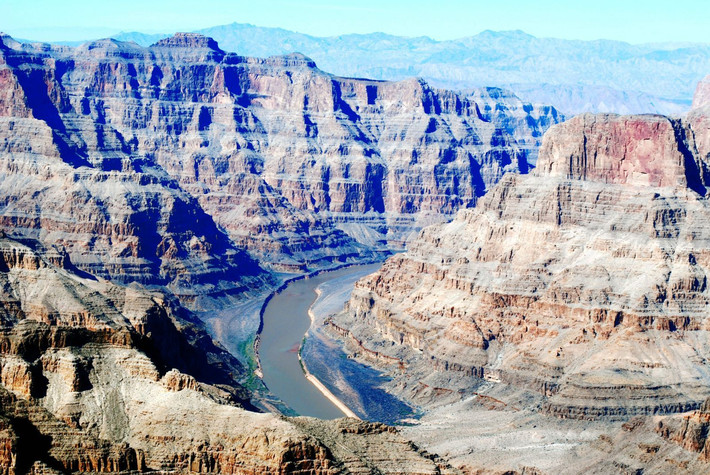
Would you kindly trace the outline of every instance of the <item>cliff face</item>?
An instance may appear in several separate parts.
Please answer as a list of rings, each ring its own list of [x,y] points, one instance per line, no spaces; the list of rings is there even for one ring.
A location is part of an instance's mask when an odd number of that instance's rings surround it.
[[[553,108],[532,107],[497,89],[478,90],[468,95],[436,90],[415,79],[395,83],[334,77],[317,69],[312,61],[300,55],[256,59],[223,52],[212,39],[192,34],[180,34],[147,48],[106,39],[75,48],[21,45],[4,36],[1,40],[0,109],[6,171],[2,196],[15,196],[20,182],[37,189],[33,204],[7,203],[0,211],[5,221],[30,233],[43,213],[59,221],[82,221],[80,211],[121,223],[109,205],[125,196],[115,207],[146,210],[119,230],[95,229],[80,231],[97,235],[96,251],[67,246],[76,264],[88,268],[106,268],[101,245],[112,239],[129,242],[130,230],[145,221],[173,223],[165,209],[191,208],[175,211],[197,225],[191,230],[177,230],[183,239],[173,238],[177,252],[189,247],[190,265],[198,261],[202,235],[194,229],[215,229],[202,210],[236,242],[276,267],[298,269],[366,257],[373,247],[397,246],[411,230],[472,204],[507,171],[527,172],[544,129],[562,119]],[[112,246],[114,266],[125,256],[150,260],[124,244]],[[77,231],[59,225],[54,233],[41,233],[43,238],[71,242]],[[163,229],[152,230],[159,258],[172,247]],[[134,271],[104,270],[109,273],[148,274],[133,262]],[[156,191],[147,196],[126,196],[135,193],[149,185]],[[41,138],[30,143],[21,139],[31,134]],[[72,200],[58,200],[52,193],[70,196]],[[50,180],[60,172],[68,180]],[[161,265],[151,252],[152,265]],[[75,200],[74,187],[83,188]]]
[[[623,117],[587,115],[576,116],[574,126],[554,130],[545,142],[538,165],[537,175],[557,177],[572,180],[583,180],[606,183],[660,187],[687,186],[689,181],[700,182],[700,176],[692,176],[694,171],[685,160],[689,154],[687,144],[679,141],[675,128],[682,126],[662,116],[629,116]]]
[[[348,420],[318,423],[305,419],[292,420],[245,410],[249,400],[234,379],[243,371],[239,363],[191,322],[191,314],[160,293],[125,287],[75,274],[66,255],[42,247],[37,241],[0,238],[0,465],[5,474],[33,473],[166,471],[212,473],[302,473],[306,474],[369,473],[373,469],[403,474],[413,466],[420,473],[441,473],[451,470],[445,463],[420,451],[391,428]]]
[[[334,321],[351,342],[363,342],[352,350],[364,356],[377,352],[375,360],[391,368],[399,392],[421,401],[455,399],[492,383],[499,397],[522,391],[532,392],[543,412],[568,417],[591,419],[684,411],[698,407],[708,394],[707,366],[710,294],[706,283],[710,264],[710,206],[704,197],[707,157],[698,151],[696,121],[673,121],[660,116],[584,115],[554,127],[545,135],[536,171],[531,176],[507,176],[472,209],[461,211],[451,223],[425,228],[405,253],[390,258],[380,271],[357,283],[347,313]]]
[[[14,235],[37,238],[46,243],[63,246],[78,267],[95,275],[124,282],[165,285],[189,300],[195,294],[228,292],[239,293],[248,288],[260,288],[269,276],[241,249],[237,248],[204,211],[193,197],[180,189],[179,184],[163,170],[132,152],[124,137],[102,120],[72,114],[70,93],[63,89],[60,76],[63,66],[50,57],[12,50],[4,42],[0,48],[0,72],[2,87],[0,95],[0,221],[0,227]]]
[[[698,83],[694,96],[692,104],[692,109],[697,109],[710,106],[710,74]]]

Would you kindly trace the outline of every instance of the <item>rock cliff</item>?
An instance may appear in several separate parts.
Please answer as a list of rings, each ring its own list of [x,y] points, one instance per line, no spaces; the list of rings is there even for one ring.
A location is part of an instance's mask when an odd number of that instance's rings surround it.
[[[383,342],[368,348],[403,361],[404,377],[410,372],[423,377],[418,384],[406,384],[410,395],[428,397],[431,387],[450,379],[448,390],[469,392],[487,379],[540,393],[545,411],[569,417],[593,418],[680,411],[696,408],[708,394],[705,372],[708,291],[706,282],[710,210],[708,201],[689,187],[704,193],[706,163],[687,130],[693,131],[693,123],[674,121],[658,116],[582,115],[549,130],[544,139],[537,168],[532,176],[506,176],[474,209],[461,211],[451,223],[425,228],[406,253],[390,258],[380,271],[358,283],[349,305],[350,317],[334,323],[346,328],[356,340]],[[422,364],[439,371],[424,377]]]
[[[703,79],[703,80],[698,83],[693,99],[692,106],[693,109],[696,109],[710,106],[710,74]]]
[[[247,411],[248,400],[234,378],[242,370],[238,362],[189,321],[191,314],[159,292],[149,292],[136,286],[126,287],[74,273],[66,256],[31,240],[19,241],[0,237],[0,463],[3,473],[121,472],[166,471],[181,473],[371,473],[374,469],[391,473],[456,473],[445,462],[418,449],[391,428],[348,420],[321,422],[304,419],[290,419]]]
[[[422,80],[412,79],[395,83],[335,77],[318,70],[312,60],[298,54],[260,59],[223,52],[213,40],[196,34],[178,34],[146,48],[113,40],[101,40],[75,48],[20,44],[3,35],[0,39],[0,107],[4,173],[0,214],[7,225],[50,242],[62,241],[78,267],[107,275],[132,274],[131,279],[159,275],[167,281],[204,272],[218,275],[227,265],[214,257],[233,254],[241,274],[253,266],[225,242],[218,229],[224,229],[233,242],[280,269],[300,270],[371,256],[372,250],[399,246],[411,231],[475,203],[506,171],[528,172],[543,132],[562,117],[553,108],[528,105],[496,88],[464,94],[434,89]],[[18,199],[18,187],[26,185],[31,203]],[[70,228],[69,224],[90,220],[106,224]],[[83,250],[78,244],[88,234],[95,236]],[[141,245],[132,237],[141,233]]]
[[[205,293],[242,293],[245,289],[262,287],[270,278],[244,250],[236,247],[192,196],[180,189],[179,184],[160,168],[135,155],[119,132],[97,120],[71,113],[70,97],[57,78],[56,61],[7,48],[5,36],[0,47],[0,74],[3,78],[0,96],[0,210],[0,227],[15,236],[37,238],[48,244],[64,246],[77,267],[92,274],[117,281],[167,286],[188,300]]]
[[[558,473],[571,463],[585,474],[629,470],[681,470],[707,470],[706,461],[670,443],[704,453],[705,410],[700,407],[710,394],[707,368],[710,294],[706,281],[710,266],[710,203],[708,199],[707,109],[699,107],[681,120],[657,116],[581,115],[549,129],[543,140],[537,167],[530,176],[506,175],[473,209],[461,210],[453,221],[424,228],[405,253],[389,258],[380,271],[357,282],[346,311],[332,319],[330,326],[354,356],[386,370],[394,378],[387,388],[432,411],[419,428],[410,428],[407,435],[474,468],[494,465],[500,468],[535,466]],[[640,417],[638,428],[624,429],[619,425],[634,416]],[[466,424],[488,420],[488,430],[471,431]],[[489,444],[510,444],[508,460]],[[664,415],[701,409],[683,419]]]

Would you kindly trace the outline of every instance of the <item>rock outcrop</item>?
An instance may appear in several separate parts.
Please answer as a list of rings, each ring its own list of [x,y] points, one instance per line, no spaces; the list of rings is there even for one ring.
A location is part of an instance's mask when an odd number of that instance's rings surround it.
[[[171,282],[205,273],[217,278],[223,270],[229,274],[260,273],[223,239],[220,228],[237,244],[278,269],[298,270],[371,257],[373,250],[399,246],[411,231],[471,205],[508,171],[527,172],[543,132],[562,117],[552,108],[527,105],[498,89],[485,89],[466,94],[437,90],[416,78],[395,83],[335,77],[318,70],[312,60],[297,54],[264,59],[248,58],[222,51],[212,39],[194,34],[178,34],[146,48],[113,40],[101,40],[75,48],[20,44],[5,36],[0,39],[0,131],[3,165],[0,213],[4,225],[47,242],[61,242],[79,268],[101,275],[146,281],[150,275]],[[236,271],[229,267],[230,254],[237,263]],[[27,199],[17,196],[22,185]]]
[[[703,79],[703,80],[698,83],[693,99],[692,106],[693,109],[696,109],[710,106],[710,74]]]
[[[43,248],[37,241],[19,241],[0,237],[0,466],[4,473],[122,472],[159,471],[213,473],[298,473],[311,474],[388,472],[405,474],[414,466],[419,473],[455,473],[445,462],[418,449],[391,428],[348,420],[323,423],[306,419],[289,419],[247,411],[248,398],[235,379],[242,370],[238,362],[191,322],[191,314],[164,295],[134,286],[126,287],[73,272],[71,262],[59,252]]]
[[[657,424],[655,431],[663,437],[682,446],[684,448],[690,451],[699,453],[702,460],[706,461],[710,461],[710,444],[707,443],[708,433],[710,426],[710,401],[706,400],[699,409],[690,413],[662,419]]]
[[[710,265],[710,204],[705,197],[707,157],[698,150],[697,122],[653,116],[580,115],[551,129],[544,138],[536,171],[530,176],[508,175],[472,209],[461,211],[451,223],[426,227],[405,253],[390,258],[380,271],[357,283],[346,313],[333,321],[358,356],[374,351],[381,357],[368,359],[391,370],[393,389],[424,404],[458,399],[494,385],[490,395],[510,404],[510,395],[526,391],[542,412],[567,418],[594,419],[623,419],[632,415],[680,412],[697,408],[709,394],[707,371],[710,292],[706,283]]]
[[[587,115],[575,117],[575,124],[552,131],[541,152],[541,158],[538,162],[537,175],[606,183],[661,187],[687,186],[689,179],[686,175],[693,172],[686,162],[686,144],[679,142],[672,121],[662,116],[625,116],[618,117]],[[689,181],[698,181],[700,177],[692,176]]]

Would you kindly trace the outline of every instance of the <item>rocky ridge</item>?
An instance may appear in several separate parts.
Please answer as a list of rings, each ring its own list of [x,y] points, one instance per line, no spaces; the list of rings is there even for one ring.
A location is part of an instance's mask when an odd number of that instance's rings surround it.
[[[582,41],[535,37],[522,31],[483,31],[473,36],[441,41],[422,36],[411,38],[380,33],[339,35],[330,37],[317,37],[278,28],[261,27],[248,24],[233,23],[203,29],[198,32],[214,38],[227,50],[255,56],[265,56],[300,51],[315,59],[321,67],[336,74],[396,81],[411,76],[421,76],[434,85],[450,89],[464,89],[483,85],[503,87],[511,90],[526,101],[550,104],[571,115],[586,112],[633,114],[645,113],[680,114],[688,110],[697,81],[710,67],[710,48],[708,44],[676,43],[631,44],[608,40]],[[115,38],[148,46],[166,34],[119,33]]]
[[[511,90],[526,101],[553,105],[569,115],[587,112],[630,114],[655,113],[669,115],[685,113],[690,105],[694,88],[698,80],[709,68],[710,49],[707,44],[659,43],[636,45],[610,40],[580,41],[551,38],[538,38],[521,31],[485,31],[473,36],[443,41],[438,41],[425,37],[409,38],[381,33],[340,35],[329,37],[316,37],[287,30],[233,23],[203,29],[198,32],[216,39],[224,49],[254,56],[265,56],[300,51],[315,59],[324,69],[341,75],[396,80],[415,75],[423,77],[432,84],[449,89],[463,89],[483,85],[503,87]],[[167,35],[130,32],[116,35],[121,41],[132,41],[147,46]]]
[[[312,60],[297,54],[261,59],[223,52],[213,40],[196,34],[178,34],[146,48],[113,40],[100,40],[76,48],[20,44],[3,35],[0,104],[4,119],[5,155],[13,158],[1,195],[12,198],[20,181],[43,190],[34,197],[35,208],[23,202],[7,203],[0,211],[7,224],[49,242],[61,239],[78,267],[111,275],[119,273],[85,254],[111,255],[121,253],[156,266],[170,250],[170,257],[187,253],[181,264],[189,268],[182,275],[197,273],[189,267],[229,246],[187,229],[166,242],[164,229],[152,230],[158,254],[146,256],[127,244],[87,252],[70,243],[79,230],[57,229],[55,233],[35,232],[38,212],[68,221],[76,220],[72,199],[59,210],[54,192],[74,197],[71,187],[87,187],[77,204],[96,201],[94,215],[113,216],[127,208],[157,207],[155,218],[142,213],[120,229],[91,229],[99,246],[109,240],[131,241],[130,231],[147,220],[169,221],[168,213],[191,216],[225,230],[231,240],[279,270],[300,270],[371,257],[373,251],[399,246],[411,231],[471,205],[507,171],[527,172],[544,129],[562,119],[555,109],[528,105],[497,89],[481,89],[466,95],[435,89],[420,80],[412,79],[395,83],[336,77],[318,70]],[[134,197],[133,183],[156,188],[151,196]],[[44,172],[45,160],[73,180],[48,180],[59,172]],[[99,183],[111,196],[102,196],[90,183]],[[118,200],[119,212],[100,206]],[[40,141],[22,142],[30,134],[43,137]],[[147,268],[133,271],[145,278]]]
[[[544,429],[546,416],[578,420],[578,431],[599,420],[606,434],[630,417],[679,413],[698,409],[708,396],[707,345],[709,292],[707,287],[710,205],[705,195],[708,184],[708,108],[699,106],[683,119],[650,116],[582,115],[554,127],[544,137],[536,170],[529,176],[508,175],[470,210],[461,210],[452,222],[425,228],[404,253],[389,258],[380,271],[358,282],[345,312],[331,322],[353,354],[387,370],[394,377],[389,389],[427,408],[472,398],[485,407],[506,412],[531,410]],[[440,445],[415,427],[408,435]],[[638,437],[654,438],[652,423]]]
[[[281,418],[275,415],[250,412],[239,406],[249,403],[233,376],[239,372],[238,362],[188,321],[189,313],[161,294],[75,274],[66,256],[43,248],[37,241],[19,241],[4,237],[0,241],[0,464],[4,473],[64,473],[68,471],[130,473],[153,471],[216,473],[297,473],[312,474],[389,472],[455,473],[446,463],[420,450],[391,428],[348,420],[329,422]]]

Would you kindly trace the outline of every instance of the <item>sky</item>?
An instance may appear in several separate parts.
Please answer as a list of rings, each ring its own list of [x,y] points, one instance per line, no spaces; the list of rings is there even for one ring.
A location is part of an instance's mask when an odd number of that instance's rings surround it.
[[[404,36],[429,36],[437,41],[472,36],[484,30],[522,30],[535,36],[585,40],[608,39],[637,43],[660,42],[710,42],[710,6],[706,0],[528,0],[287,0],[206,0],[197,1],[177,0],[0,0],[0,30],[18,38],[42,41],[71,41],[104,37],[123,31],[138,31],[148,33],[172,33],[176,31],[190,31],[234,22],[281,28],[317,36],[331,36],[343,34],[381,32]]]

